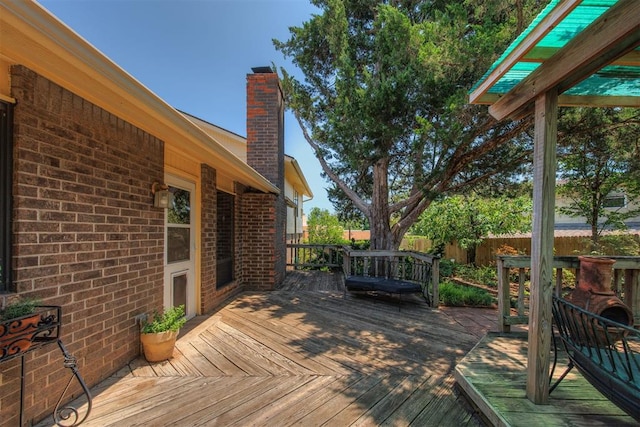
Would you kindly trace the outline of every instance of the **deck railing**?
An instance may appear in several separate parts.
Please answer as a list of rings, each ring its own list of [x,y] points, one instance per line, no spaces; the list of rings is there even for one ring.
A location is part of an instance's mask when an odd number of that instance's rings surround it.
[[[343,271],[346,276],[359,276],[384,277],[418,283],[422,286],[424,294],[433,306],[437,307],[439,300],[439,257],[419,252],[407,251],[363,250],[353,250],[345,249]]]
[[[287,267],[295,269],[341,269],[346,276],[355,274],[379,277],[383,276],[420,283],[433,301],[437,304],[438,300],[439,274],[439,257],[419,252],[409,251],[352,250],[349,246],[310,244],[287,244]]]
[[[343,246],[339,245],[309,244],[287,244],[287,266],[296,269],[304,269],[341,268],[343,264],[343,256],[344,250]]]
[[[504,256],[497,256],[499,325],[500,332],[509,332],[511,325],[527,324],[529,313],[529,281],[531,265],[531,256]],[[631,310],[634,316],[634,322],[636,326],[640,325],[640,257],[612,256],[606,257],[614,260],[611,288]],[[555,296],[562,296],[562,288],[568,286],[574,287],[579,275],[579,260],[577,256],[560,256],[553,259],[555,287]],[[569,270],[573,275],[565,274]]]

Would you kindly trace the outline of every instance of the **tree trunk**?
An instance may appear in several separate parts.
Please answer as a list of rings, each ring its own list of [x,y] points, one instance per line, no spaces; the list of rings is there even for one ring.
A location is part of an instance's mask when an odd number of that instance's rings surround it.
[[[471,265],[475,266],[476,258],[476,245],[473,245],[468,248],[467,249],[467,263]]]
[[[598,207],[598,201],[594,195],[592,203],[591,228],[591,252],[598,251],[599,247],[599,238],[598,227],[599,215],[597,205]]]
[[[370,248],[374,249],[395,250],[390,225],[388,191],[388,172],[389,158],[382,158],[373,165],[373,190],[369,222],[370,220]]]

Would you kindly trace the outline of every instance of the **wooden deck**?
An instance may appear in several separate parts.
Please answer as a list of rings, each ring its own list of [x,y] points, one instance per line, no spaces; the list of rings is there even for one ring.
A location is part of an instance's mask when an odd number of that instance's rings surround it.
[[[280,290],[262,293],[242,293],[210,316],[201,316],[190,321],[181,333],[173,359],[152,365],[141,359],[134,360],[124,369],[93,388],[93,408],[86,426],[165,426],[230,425],[253,426],[317,425],[474,426],[483,424],[459,393],[453,378],[454,367],[495,323],[496,310],[482,309],[432,309],[420,298],[404,301],[400,310],[397,301],[384,297],[375,298],[350,295],[343,297],[339,275],[293,272]],[[46,420],[39,425],[51,425],[51,420]]]
[[[344,295],[340,275],[296,271],[289,273],[281,288],[273,292],[241,294],[210,316],[200,316],[188,322],[181,332],[173,358],[166,362],[150,364],[140,357],[93,389],[93,409],[85,426],[284,426],[291,425],[314,426],[437,426],[634,426],[638,424],[602,396],[574,369],[554,392],[549,405],[533,405],[525,396],[527,343],[526,332],[499,334],[495,332],[497,311],[489,309],[451,308],[430,309],[421,298],[406,299],[399,308],[397,299],[381,296],[376,297]],[[41,421],[37,426],[53,426],[52,419]],[[562,356],[556,376],[564,369]],[[83,412],[82,401],[72,404]]]

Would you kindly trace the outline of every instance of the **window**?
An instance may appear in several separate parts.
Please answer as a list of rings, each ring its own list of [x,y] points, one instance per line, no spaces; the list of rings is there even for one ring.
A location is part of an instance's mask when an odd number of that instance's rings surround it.
[[[174,197],[172,205],[167,212],[167,263],[173,263],[191,260],[191,195],[190,191],[174,187],[169,188]]]
[[[603,203],[603,207],[606,208],[620,208],[625,207],[626,203],[625,202],[625,197],[623,196],[609,196],[604,199]]]
[[[0,270],[0,291],[8,291],[12,276],[11,267],[11,245],[12,241],[11,226],[12,200],[13,143],[12,126],[12,121],[13,105],[5,102],[0,101]]]

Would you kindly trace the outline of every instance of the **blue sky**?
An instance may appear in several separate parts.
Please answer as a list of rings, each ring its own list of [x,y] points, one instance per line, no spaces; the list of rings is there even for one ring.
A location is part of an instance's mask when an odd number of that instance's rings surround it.
[[[294,66],[273,48],[272,39],[285,40],[289,38],[289,27],[301,25],[319,10],[305,0],[40,0],[40,4],[139,81],[175,108],[189,113],[240,135],[246,136],[246,75],[251,73],[251,67],[275,65],[293,72]],[[315,197],[304,205],[307,214],[313,206],[334,211],[324,191],[328,184],[320,175],[321,169],[292,114],[287,112],[285,119],[285,152],[298,161]]]

